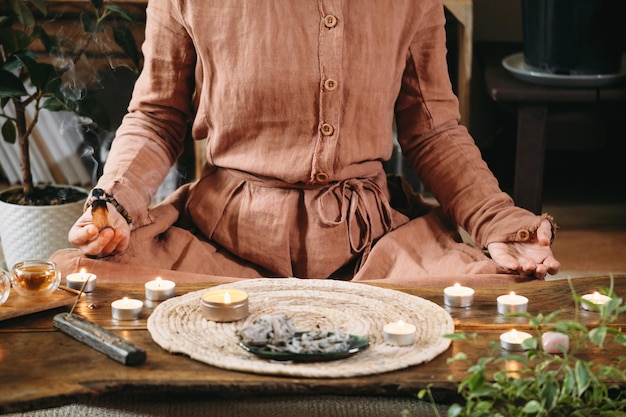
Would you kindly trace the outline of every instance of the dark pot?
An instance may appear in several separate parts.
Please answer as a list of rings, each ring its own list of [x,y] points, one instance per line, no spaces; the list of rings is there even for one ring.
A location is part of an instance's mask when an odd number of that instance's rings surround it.
[[[548,73],[569,75],[584,74],[614,74],[620,72],[626,33],[626,0],[522,0],[522,15],[525,64],[532,69]]]

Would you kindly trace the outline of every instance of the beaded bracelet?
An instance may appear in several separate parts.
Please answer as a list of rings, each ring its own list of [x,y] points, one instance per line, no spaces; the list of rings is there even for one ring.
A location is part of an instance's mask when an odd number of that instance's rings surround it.
[[[91,191],[84,205],[84,211],[91,207],[94,202],[98,200],[105,201],[113,205],[116,210],[122,215],[129,225],[132,225],[132,219],[124,207],[112,196],[105,193],[103,189],[97,188],[91,189]]]

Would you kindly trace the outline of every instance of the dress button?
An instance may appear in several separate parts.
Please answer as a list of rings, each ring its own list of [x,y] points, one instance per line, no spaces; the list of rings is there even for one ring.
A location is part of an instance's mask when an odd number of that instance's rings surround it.
[[[334,91],[337,87],[337,82],[333,79],[330,78],[324,81],[324,86],[325,90],[329,91]]]
[[[331,15],[328,15],[324,17],[324,25],[328,28],[332,28],[336,26],[337,24],[337,19],[335,16]]]
[[[323,172],[317,172],[314,176],[315,182],[325,184],[329,182],[329,175]]]
[[[334,128],[331,124],[325,123],[323,124],[322,124],[320,128],[322,135],[327,136],[331,136],[334,132]]]

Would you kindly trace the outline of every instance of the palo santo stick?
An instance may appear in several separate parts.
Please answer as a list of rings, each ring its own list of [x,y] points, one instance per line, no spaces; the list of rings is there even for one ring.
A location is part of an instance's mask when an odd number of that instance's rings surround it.
[[[100,200],[95,200],[92,205],[92,212],[91,210],[93,224],[100,230],[104,229],[105,227],[109,226],[109,214],[106,201]]]

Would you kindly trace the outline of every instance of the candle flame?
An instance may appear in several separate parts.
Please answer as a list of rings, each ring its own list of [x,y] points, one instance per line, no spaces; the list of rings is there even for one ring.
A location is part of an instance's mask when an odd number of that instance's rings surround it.
[[[156,277],[155,282],[156,280],[156,285],[159,289],[160,288],[162,279],[160,278],[162,277]]]
[[[81,268],[80,272],[82,275],[86,274],[86,270],[85,268]]]
[[[514,329],[512,329],[511,332],[511,338],[514,340],[518,339],[517,338],[517,331]]]
[[[511,297],[515,297],[515,292],[513,291],[511,291],[510,294]]]
[[[230,304],[231,302],[231,297],[229,293],[230,292],[225,292],[224,297],[224,303],[226,304]]]
[[[460,288],[460,283],[455,283],[454,286],[456,288]]]
[[[399,327],[403,327],[405,324],[406,323],[402,320],[400,320],[397,322],[397,326]]]

